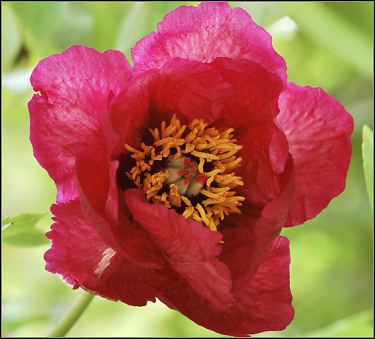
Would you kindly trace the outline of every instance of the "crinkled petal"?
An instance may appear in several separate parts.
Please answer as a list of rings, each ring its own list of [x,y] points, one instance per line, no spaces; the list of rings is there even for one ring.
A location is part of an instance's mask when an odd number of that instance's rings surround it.
[[[345,110],[343,106],[320,88],[312,88],[308,86],[298,86],[289,82],[287,89],[281,94],[279,102],[280,110],[277,120],[286,134],[295,165],[295,184],[296,190],[287,225],[291,226],[300,224],[307,220],[315,217],[321,210],[325,208],[332,199],[344,190],[348,168],[351,156],[351,143],[350,136],[353,130],[353,119]]]
[[[31,132],[30,137],[34,150],[34,155],[39,162],[48,172],[50,176],[55,182],[57,189],[57,202],[64,202],[78,197],[74,173],[75,154],[78,145],[83,142],[92,143],[98,143],[102,139],[101,130],[101,116],[109,92],[118,93],[127,82],[129,77],[130,66],[124,55],[120,52],[111,50],[101,53],[93,49],[81,46],[72,46],[61,54],[51,56],[39,62],[31,76],[31,84],[36,92],[29,104]]]
[[[270,250],[263,258],[255,275],[245,283],[238,288],[234,287],[234,293],[236,301],[233,306],[225,310],[220,310],[196,293],[186,284],[171,288],[160,289],[156,296],[169,307],[177,310],[198,324],[219,333],[238,337],[261,332],[282,330],[292,321],[294,314],[294,310],[291,304],[292,298],[289,283],[289,269],[290,259],[288,238],[278,237]]]
[[[135,67],[148,68],[159,68],[170,58],[178,57],[208,63],[212,62],[216,57],[228,57],[234,59],[248,59],[257,62],[270,72],[278,75],[286,83],[286,67],[284,59],[276,53],[272,46],[272,38],[263,28],[254,23],[249,14],[244,10],[240,8],[231,9],[227,3],[223,2],[214,3],[204,2],[196,7],[190,7],[182,6],[167,14],[163,20],[157,26],[158,33],[153,32],[137,42],[135,46],[131,51]]]
[[[104,242],[82,215],[79,200],[74,200],[67,203],[52,205],[51,210],[54,215],[54,224],[46,235],[51,240],[52,246],[45,254],[46,270],[59,275],[68,284],[75,288],[81,287],[93,293],[112,300],[119,300],[128,304],[138,306],[146,305],[147,301],[155,301],[152,289],[142,281],[148,274],[147,269],[142,268],[126,260]]]
[[[98,149],[92,145],[81,145],[77,151],[76,169],[77,177],[77,182],[82,210],[83,214],[105,243],[125,258],[141,266],[151,268],[160,268],[166,265],[165,261],[160,254],[157,248],[146,231],[130,218],[130,215],[126,208],[124,198],[119,194],[116,182],[116,174],[118,166],[118,161],[110,162],[109,156],[102,150]]]
[[[164,255],[171,268],[181,275],[188,283],[194,291],[205,298],[211,303],[220,309],[225,309],[233,304],[232,284],[229,268],[216,258],[221,252],[220,242],[222,235],[218,232],[211,231],[200,223],[195,221],[188,220],[171,209],[167,209],[165,206],[148,204],[145,200],[143,191],[139,189],[130,189],[125,191],[125,197],[133,217],[140,224],[151,233],[160,250]]]

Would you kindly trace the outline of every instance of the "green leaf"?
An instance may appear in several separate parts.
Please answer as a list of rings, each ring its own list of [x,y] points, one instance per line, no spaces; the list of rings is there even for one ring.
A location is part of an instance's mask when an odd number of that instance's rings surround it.
[[[13,225],[13,227],[8,229],[5,233],[4,228],[2,235],[3,239],[9,236],[11,236],[20,233],[26,232],[35,226],[36,223],[41,219],[42,219],[45,214],[44,213],[34,214],[28,213],[24,213],[18,215],[14,217],[3,217],[2,220],[2,226],[7,225]]]
[[[3,242],[15,246],[37,246],[47,244],[49,243],[49,240],[45,237],[44,232],[36,228],[35,227],[36,223],[45,216],[45,213],[35,214],[28,213],[24,213],[14,217],[8,217],[2,218],[2,238]]]
[[[363,128],[363,139],[362,148],[363,164],[366,184],[372,210],[373,210],[373,132],[366,124]]]
[[[27,232],[20,233],[12,236],[9,236],[5,239],[3,239],[4,242],[12,246],[27,247],[45,245],[49,243],[49,241],[46,237],[44,232],[38,229],[34,228],[32,229],[31,229]]]

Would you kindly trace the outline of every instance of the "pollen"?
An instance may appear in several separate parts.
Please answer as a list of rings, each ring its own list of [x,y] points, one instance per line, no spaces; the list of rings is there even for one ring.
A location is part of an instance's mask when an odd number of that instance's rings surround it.
[[[240,176],[235,175],[234,169],[240,166],[241,158],[236,156],[237,152],[243,148],[233,137],[234,129],[230,128],[220,131],[213,127],[209,127],[202,119],[195,119],[188,125],[182,125],[177,117],[173,115],[169,124],[163,121],[160,128],[150,129],[150,133],[154,141],[152,145],[141,144],[141,149],[136,149],[125,143],[125,148],[134,160],[134,165],[126,175],[137,187],[143,190],[147,199],[150,203],[163,205],[174,209],[187,219],[199,221],[211,230],[216,231],[220,223],[225,217],[232,213],[241,214],[240,207],[245,198],[237,195],[235,189],[244,184]]]

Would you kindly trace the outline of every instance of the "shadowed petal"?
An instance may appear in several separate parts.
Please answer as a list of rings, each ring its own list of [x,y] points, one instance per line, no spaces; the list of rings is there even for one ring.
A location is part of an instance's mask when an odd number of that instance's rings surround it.
[[[288,144],[285,136],[275,121],[277,106],[277,100],[282,87],[280,78],[270,73],[253,61],[245,60],[233,60],[226,58],[217,58],[211,65],[217,68],[221,73],[224,79],[235,87],[235,93],[226,101],[215,125],[224,128],[234,128],[234,136],[244,148],[237,153],[242,159],[239,167],[235,168],[235,173],[241,177],[245,184],[237,190],[246,198],[248,203],[261,208],[268,202],[276,198],[280,192],[278,175],[283,174],[288,155]]]
[[[78,148],[76,166],[77,178],[77,184],[79,192],[82,211],[85,218],[92,226],[106,244],[128,260],[137,264],[143,267],[154,268],[160,268],[166,265],[165,261],[161,256],[157,248],[150,238],[149,234],[133,220],[129,218],[130,214],[126,209],[125,202],[119,197],[118,188],[116,184],[116,172],[119,164],[115,161],[110,163],[108,155],[101,150],[92,145],[82,145]]]
[[[207,123],[211,123],[215,120],[223,105],[223,101],[234,92],[231,85],[224,81],[219,71],[214,67],[193,61],[175,58],[167,61],[160,69],[153,69],[136,74],[125,88],[109,105],[109,115],[114,130],[120,137],[119,145],[126,143],[136,148],[140,146],[142,139],[149,128],[159,128],[162,121],[169,122],[173,114],[179,114],[182,123],[189,123],[196,118],[203,118]]]
[[[265,205],[263,209],[256,209],[245,201],[241,209],[241,215],[232,215],[224,220],[221,226],[224,241],[223,250],[219,258],[228,265],[231,271],[235,286],[237,287],[242,285],[254,275],[262,258],[269,250],[280,233],[284,225],[290,209],[294,191],[294,169],[291,155],[290,154],[284,171],[279,177],[280,193],[276,199],[269,202]]]
[[[174,210],[168,209],[164,206],[148,204],[144,198],[144,193],[139,189],[130,189],[125,191],[125,197],[133,217],[138,222],[152,234],[155,242],[163,253],[171,268],[180,274],[189,284],[195,292],[204,297],[211,303],[221,309],[225,309],[233,304],[233,296],[231,292],[232,284],[229,268],[216,258],[221,251],[221,246],[218,244],[222,237],[220,233],[211,231],[198,222],[185,219],[183,216],[177,214]]]

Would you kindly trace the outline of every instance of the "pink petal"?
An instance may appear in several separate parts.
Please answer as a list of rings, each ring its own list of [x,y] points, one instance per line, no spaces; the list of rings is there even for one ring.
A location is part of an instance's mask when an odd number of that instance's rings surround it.
[[[152,289],[143,282],[144,278],[147,274],[147,270],[131,263],[105,244],[92,227],[87,222],[81,212],[79,201],[75,200],[64,204],[52,205],[51,210],[54,215],[54,223],[46,236],[52,241],[52,246],[45,254],[46,270],[59,275],[68,284],[75,288],[81,287],[93,293],[112,300],[119,300],[128,304],[138,306],[146,305],[147,301],[155,301]]]
[[[278,75],[286,83],[286,67],[284,59],[277,54],[272,46],[272,38],[263,28],[254,23],[249,14],[241,8],[231,9],[227,3],[202,2],[198,7],[190,7],[182,6],[167,14],[163,20],[157,26],[158,33],[153,32],[139,41],[132,50],[132,57],[134,61],[135,67],[148,68],[158,68],[170,58],[178,57],[208,63],[212,62],[216,57],[228,57],[234,59],[248,59],[257,62],[270,72]]]
[[[153,103],[157,109],[174,113],[178,113],[190,122],[194,119],[204,119],[206,123],[210,124],[216,119],[222,108],[224,100],[228,98],[234,91],[232,86],[226,82],[216,68],[209,65],[194,61],[175,58],[165,62],[158,72],[159,74],[157,81],[153,82],[152,95]]]
[[[220,229],[223,235],[223,250],[219,258],[230,268],[236,287],[244,283],[254,275],[257,270],[262,258],[269,250],[280,233],[284,225],[289,212],[294,192],[294,170],[291,156],[290,155],[284,173],[279,177],[280,192],[279,196],[265,205],[263,209],[258,209],[245,201],[241,208],[241,215],[233,215],[226,217],[220,225]]]
[[[312,88],[308,86],[298,86],[289,82],[287,89],[281,94],[279,102],[280,110],[277,120],[286,134],[291,152],[294,160],[296,174],[295,181],[296,192],[288,220],[286,224],[290,226],[300,224],[307,220],[315,217],[321,210],[325,208],[332,199],[344,190],[347,172],[351,156],[351,143],[350,136],[353,130],[353,119],[345,110],[343,106],[320,88]]]
[[[145,133],[148,133],[148,128],[159,128],[162,121],[169,122],[173,114],[177,114],[183,123],[189,123],[196,118],[203,118],[208,123],[213,122],[219,113],[223,105],[223,101],[233,92],[232,86],[224,81],[219,71],[214,67],[197,62],[175,58],[167,61],[161,68],[145,71],[135,75],[124,89],[109,105],[109,115],[114,130],[120,137],[119,145],[123,148],[123,144],[127,143],[133,147],[138,147],[143,140]]]
[[[222,237],[220,233],[211,231],[198,222],[189,220],[178,214],[173,210],[160,205],[156,205],[145,203],[144,194],[140,189],[131,189],[125,191],[125,197],[131,211],[133,218],[152,234],[155,242],[164,255],[171,268],[180,274],[188,283],[194,291],[205,298],[211,303],[220,309],[225,309],[233,304],[233,296],[231,292],[232,285],[230,274],[228,267],[216,258],[221,253],[221,246],[218,244]]]
[[[102,140],[100,123],[102,112],[110,92],[117,93],[127,83],[130,66],[123,54],[117,51],[108,51],[100,53],[93,49],[81,46],[73,46],[61,54],[51,56],[39,62],[32,74],[31,81],[34,90],[41,94],[35,94],[29,104],[31,129],[30,138],[34,148],[34,154],[41,166],[45,168],[57,186],[57,202],[63,202],[76,198],[78,194],[74,176],[75,153],[78,145],[83,142],[92,143],[98,143]]]
[[[280,194],[279,175],[283,173],[288,156],[288,144],[284,134],[275,122],[278,96],[282,88],[282,84],[280,78],[270,73],[253,61],[245,60],[233,60],[226,58],[217,58],[211,65],[217,68],[221,73],[224,79],[235,87],[236,92],[226,101],[215,125],[222,128],[235,128],[234,136],[243,148],[238,154],[242,159],[240,166],[234,170],[240,176],[246,185],[237,189],[246,199],[249,204],[261,208],[268,202],[273,200]]]
[[[106,244],[128,260],[141,266],[149,268],[160,268],[166,266],[165,260],[161,256],[157,248],[150,238],[149,234],[130,219],[130,214],[126,206],[124,199],[119,193],[116,181],[116,174],[118,166],[118,161],[110,162],[108,155],[101,150],[92,145],[81,145],[77,151],[76,167],[77,177],[77,184],[79,192],[82,211],[84,216]]]
[[[294,314],[294,310],[291,304],[292,298],[289,285],[289,266],[290,260],[288,244],[288,238],[278,237],[270,251],[264,256],[255,275],[240,287],[234,289],[236,303],[231,307],[225,310],[220,310],[198,295],[187,284],[174,288],[160,289],[157,297],[169,307],[177,310],[198,324],[219,333],[238,337],[261,332],[282,330],[292,321]]]

